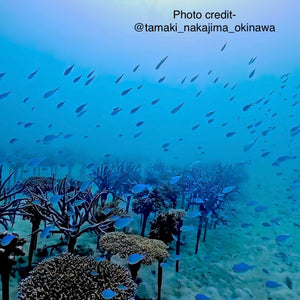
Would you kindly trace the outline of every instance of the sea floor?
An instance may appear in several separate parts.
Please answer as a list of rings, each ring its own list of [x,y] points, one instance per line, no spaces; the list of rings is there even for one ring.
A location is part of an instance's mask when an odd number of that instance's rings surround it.
[[[208,232],[206,243],[201,241],[198,254],[194,255],[195,247],[196,230],[186,233],[187,244],[181,247],[180,273],[175,273],[175,262],[168,261],[168,267],[164,268],[162,294],[162,300],[193,300],[197,294],[204,294],[212,300],[240,299],[277,300],[300,299],[300,220],[299,205],[296,201],[299,197],[299,191],[286,191],[287,184],[283,183],[283,179],[275,179],[255,169],[254,176],[249,175],[249,180],[244,183],[230,208],[228,208],[227,215],[230,219],[229,226],[220,226]],[[138,288],[138,297],[148,299],[156,299],[156,277],[157,263],[150,266],[142,266],[139,276],[142,280]],[[19,219],[13,229],[25,238],[30,231],[30,222]],[[96,250],[96,238],[88,234],[80,239],[78,243]],[[254,267],[245,273],[235,273],[232,269],[234,264],[245,263]],[[11,299],[17,299],[17,285],[19,278],[11,279]],[[277,243],[274,238],[281,234],[288,234],[292,237],[281,243]],[[268,280],[277,282],[281,285],[276,288],[268,288],[265,284]],[[124,264],[124,260],[114,256],[113,261]],[[292,283],[292,287],[288,288],[286,281],[288,277]],[[264,206],[263,212],[254,210],[259,206]],[[264,222],[270,223],[269,227],[263,226]],[[40,241],[39,247],[46,243]],[[171,250],[171,255],[175,250]]]

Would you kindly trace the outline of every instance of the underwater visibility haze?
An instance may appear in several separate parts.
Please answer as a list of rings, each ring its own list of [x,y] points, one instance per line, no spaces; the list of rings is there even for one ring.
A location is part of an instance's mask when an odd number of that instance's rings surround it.
[[[60,1],[13,0],[0,3],[0,246],[1,299],[122,299],[195,300],[300,299],[300,192],[300,118],[299,1],[226,1],[196,1],[114,0]],[[193,12],[224,12],[227,18],[198,19]],[[216,32],[212,30],[214,24],[235,28],[235,32]],[[210,32],[189,30],[193,24],[208,25]],[[258,32],[262,24],[273,25],[274,31]],[[151,24],[165,30],[146,31]],[[177,32],[167,31],[168,25],[178,28]],[[136,24],[144,26],[141,33]],[[228,18],[230,11],[235,17]]]

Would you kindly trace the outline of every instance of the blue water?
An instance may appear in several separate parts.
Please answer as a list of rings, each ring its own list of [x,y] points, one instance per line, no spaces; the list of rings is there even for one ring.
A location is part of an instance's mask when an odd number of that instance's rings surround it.
[[[182,277],[177,277],[173,270],[166,270],[167,278],[164,282],[169,287],[162,299],[192,299],[201,292],[200,287],[213,299],[248,299],[252,293],[255,299],[300,299],[300,291],[296,283],[299,276],[299,203],[299,178],[300,121],[299,106],[300,76],[297,12],[300,3],[292,0],[288,5],[280,1],[261,3],[257,1],[238,3],[231,1],[225,5],[219,1],[199,5],[198,1],[187,1],[184,5],[178,1],[160,3],[155,1],[84,1],[12,1],[0,4],[0,73],[5,73],[0,80],[0,96],[11,91],[8,96],[0,100],[0,162],[4,167],[4,176],[17,171],[12,183],[20,182],[31,176],[69,176],[85,182],[93,169],[102,164],[112,165],[117,161],[129,161],[137,165],[145,179],[149,165],[159,161],[167,166],[168,174],[164,182],[197,166],[203,171],[211,170],[211,166],[219,163],[241,167],[242,180],[236,184],[241,194],[234,195],[234,204],[228,211],[232,225],[218,230],[203,247],[201,262],[207,255],[212,264],[213,279],[201,277],[198,270],[190,269],[193,264],[202,268],[198,258],[188,259],[195,247],[187,245],[184,251]],[[172,22],[173,9],[194,10],[233,10],[237,16],[234,20],[221,21],[230,24],[245,22],[257,24],[276,24],[276,33],[183,33],[136,33],[132,27],[138,22],[165,24]],[[145,276],[139,290],[140,297],[155,298],[155,278],[146,283],[146,278],[153,275],[145,269]],[[247,262],[255,267],[237,281],[230,286],[233,265]],[[282,285],[271,291],[263,284],[267,279],[256,273],[265,265],[270,266],[275,281]],[[273,240],[280,234],[291,234],[284,247],[275,243],[266,245],[261,239],[266,233]],[[279,215],[283,221],[269,229],[260,225]],[[290,261],[286,263],[275,257],[276,252],[290,252]],[[287,276],[293,280],[294,286],[291,290],[285,282]],[[81,116],[75,110],[85,103],[85,111]],[[259,205],[266,205],[267,211],[254,210]],[[44,94],[59,87],[48,99]],[[12,283],[13,294],[15,298],[17,280]],[[222,267],[231,271],[222,277]],[[197,279],[188,286],[189,276]],[[136,216],[134,230],[138,230],[139,224]],[[63,73],[74,64],[68,76]],[[247,205],[248,201],[256,201],[255,206]],[[22,231],[21,220],[15,225]],[[133,88],[123,97],[121,92]],[[179,20],[179,24],[195,22]],[[38,70],[31,80],[27,77]],[[165,58],[159,69],[155,67]],[[95,75],[89,85],[84,84]],[[210,271],[209,265],[201,272]],[[182,103],[177,112],[171,112]],[[121,110],[112,116],[114,109]],[[78,82],[72,81],[80,75]]]

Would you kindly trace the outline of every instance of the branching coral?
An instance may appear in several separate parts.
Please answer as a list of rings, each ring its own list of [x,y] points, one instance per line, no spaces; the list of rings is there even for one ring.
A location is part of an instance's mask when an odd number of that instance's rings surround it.
[[[97,262],[91,257],[82,257],[66,253],[60,256],[41,263],[30,273],[30,275],[19,284],[19,294],[18,299],[31,300],[47,300],[51,299],[70,300],[80,300],[84,299],[95,300],[101,300],[106,299],[101,295],[104,291],[109,289],[116,293],[113,300],[128,300],[133,298],[136,290],[136,285],[130,277],[129,273],[125,268],[107,261]]]

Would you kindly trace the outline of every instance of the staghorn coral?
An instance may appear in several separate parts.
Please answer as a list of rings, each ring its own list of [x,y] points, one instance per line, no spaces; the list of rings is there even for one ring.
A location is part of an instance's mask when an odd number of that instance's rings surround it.
[[[82,257],[66,253],[60,256],[41,263],[32,271],[28,277],[20,282],[19,287],[19,294],[18,299],[35,300],[37,299],[42,300],[56,299],[65,300],[80,300],[84,299],[95,300],[103,300],[102,292],[108,288],[117,293],[114,300],[128,300],[133,298],[136,290],[136,284],[131,280],[129,272],[125,268],[107,261],[97,262],[91,257]],[[124,286],[128,289],[118,289],[120,285]]]
[[[54,179],[51,177],[46,177],[37,176],[33,177],[30,177],[24,181],[21,185],[22,185],[24,190],[24,194],[29,195],[31,195],[31,193],[40,194],[41,192],[44,193],[52,191],[54,182]]]
[[[167,245],[163,242],[159,240],[151,239],[132,234],[128,234],[121,232],[114,232],[105,234],[100,240],[101,247],[109,253],[114,255],[119,254],[120,258],[125,258],[132,254],[139,253],[137,254],[145,255],[141,262],[144,264],[149,265],[153,263],[158,260],[162,260],[168,257],[170,255],[167,251]]]

